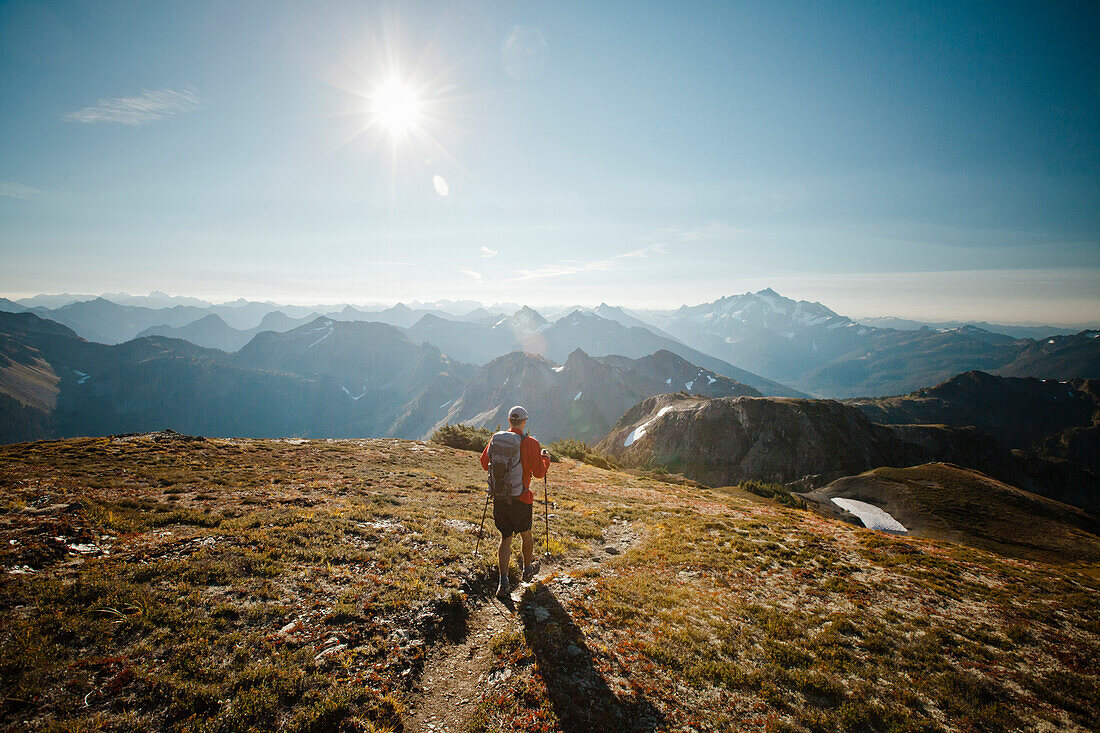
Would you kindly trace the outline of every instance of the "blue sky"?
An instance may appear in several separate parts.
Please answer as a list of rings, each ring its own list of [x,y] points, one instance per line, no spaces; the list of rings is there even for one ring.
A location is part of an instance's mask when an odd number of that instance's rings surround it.
[[[164,291],[216,299],[244,297],[303,303],[452,299],[668,307],[771,286],[790,297],[818,300],[845,314],[1056,322],[1100,321],[1100,56],[1092,44],[1100,19],[1095,3],[452,3],[112,2],[0,2],[0,294],[15,297],[41,292]],[[386,130],[370,126],[372,91],[391,76],[418,90],[418,128],[394,144]]]

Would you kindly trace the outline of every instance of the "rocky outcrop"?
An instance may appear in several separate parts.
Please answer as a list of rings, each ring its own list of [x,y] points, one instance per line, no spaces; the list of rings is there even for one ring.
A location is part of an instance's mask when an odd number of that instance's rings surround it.
[[[835,401],[770,398],[729,398],[715,399],[668,395],[647,399],[627,412],[598,448],[626,467],[661,467],[713,486],[756,480],[798,485],[805,490],[819,487],[833,479],[885,466],[904,467],[932,461],[949,462],[982,472],[1002,481],[1048,498],[1076,506],[1100,517],[1100,476],[1078,464],[1018,450],[1009,450],[978,428],[937,425],[881,425],[871,422],[858,408]]]
[[[751,479],[785,483],[809,477],[814,484],[882,465],[910,465],[923,459],[923,450],[902,440],[890,429],[873,423],[857,410],[832,400],[737,397],[710,399],[673,395],[649,398],[626,413],[598,448],[626,466],[662,466],[709,485],[727,485]]]

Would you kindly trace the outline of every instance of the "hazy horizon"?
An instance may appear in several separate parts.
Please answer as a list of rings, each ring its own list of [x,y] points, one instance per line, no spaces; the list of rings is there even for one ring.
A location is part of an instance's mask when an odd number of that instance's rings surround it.
[[[382,310],[401,304],[412,307],[430,306],[437,307],[442,303],[473,303],[478,307],[510,313],[515,309],[525,306],[554,313],[573,307],[594,308],[604,304],[637,312],[654,311],[670,311],[683,306],[697,306],[711,301],[678,303],[670,307],[631,306],[604,300],[593,302],[486,301],[475,298],[422,300],[414,298],[394,301],[282,301],[274,298],[262,297],[247,298],[242,296],[206,298],[188,294],[170,294],[162,291],[134,292],[121,291],[104,293],[79,293],[73,292],[13,294],[4,292],[0,297],[16,302],[45,298],[58,298],[69,296],[76,298],[73,302],[101,297],[111,300],[120,296],[138,299],[146,298],[193,299],[214,306],[232,305],[237,302],[268,303],[283,307],[323,309],[325,313],[349,305],[356,308]],[[1080,321],[1043,321],[1012,319],[929,317],[891,313],[869,313],[847,312],[819,299],[790,298],[824,305],[838,314],[856,320],[867,319],[894,318],[932,323],[941,322],[987,322],[995,325],[1016,326],[1047,326],[1090,329],[1100,328],[1100,319]],[[459,316],[469,311],[462,308],[451,308]],[[725,297],[742,295],[756,291],[727,293]],[[783,292],[771,288],[781,296],[792,297]]]
[[[1093,47],[1100,7],[1089,3],[868,5],[859,3],[684,6],[669,3],[325,2],[156,3],[137,12],[126,3],[12,1],[0,6],[0,131],[0,290],[15,298],[45,292],[177,292],[211,300],[253,299],[293,304],[462,300],[665,309],[770,287],[793,299],[817,301],[846,316],[1076,325],[1100,320],[1100,60]]]

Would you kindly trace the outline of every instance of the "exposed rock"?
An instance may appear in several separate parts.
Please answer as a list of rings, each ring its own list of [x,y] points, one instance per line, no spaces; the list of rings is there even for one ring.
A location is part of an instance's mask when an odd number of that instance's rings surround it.
[[[626,413],[598,448],[626,466],[639,467],[658,465],[714,487],[752,479],[786,483],[814,473],[835,478],[882,465],[911,465],[922,461],[924,451],[901,440],[892,430],[872,423],[860,411],[831,400],[736,397],[708,400],[681,395],[665,395],[647,399]]]

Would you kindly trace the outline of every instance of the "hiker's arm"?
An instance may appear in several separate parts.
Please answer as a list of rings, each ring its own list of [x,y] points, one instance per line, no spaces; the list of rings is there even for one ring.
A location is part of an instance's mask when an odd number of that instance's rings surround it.
[[[550,464],[549,455],[543,455],[541,447],[537,440],[531,439],[530,443],[525,443],[523,448],[529,451],[525,457],[527,464],[531,469],[531,475],[536,479],[545,477]]]
[[[484,470],[488,470],[489,467],[488,444],[481,454],[480,461],[482,466]]]

